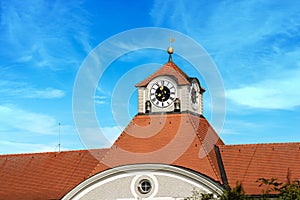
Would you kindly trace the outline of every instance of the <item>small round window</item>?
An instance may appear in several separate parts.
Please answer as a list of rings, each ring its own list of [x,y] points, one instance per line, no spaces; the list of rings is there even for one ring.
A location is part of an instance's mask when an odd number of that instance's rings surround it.
[[[151,182],[150,181],[146,179],[142,179],[139,183],[138,188],[139,192],[143,194],[146,194],[150,192],[152,188]]]

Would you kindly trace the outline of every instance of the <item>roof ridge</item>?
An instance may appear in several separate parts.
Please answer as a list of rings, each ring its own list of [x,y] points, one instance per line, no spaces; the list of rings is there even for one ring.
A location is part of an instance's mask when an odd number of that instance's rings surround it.
[[[204,138],[203,140],[198,132],[198,129],[196,129],[196,126],[194,121],[193,120],[191,115],[189,113],[188,116],[191,122],[193,128],[196,133],[196,135],[200,142],[202,147],[205,152],[205,154],[206,154],[210,164],[216,176],[219,180],[222,180],[219,173],[218,173],[217,169],[214,165],[212,161],[212,159],[207,150],[204,144]],[[208,124],[206,119],[204,120],[208,125],[208,129],[210,127],[209,122]],[[198,116],[199,120],[203,120],[199,117]]]
[[[106,148],[108,149],[104,156],[103,155],[100,161],[99,159],[99,162],[90,173],[89,176],[90,176],[94,175],[97,171],[98,167],[100,167],[101,164],[105,164],[103,162],[107,157],[110,153],[112,150],[113,152],[113,148],[117,146],[116,144],[119,140],[122,136],[123,137],[125,129],[127,128],[129,124],[131,124],[133,120],[137,115],[129,122],[129,123],[124,129],[118,137],[111,146],[110,148]]]
[[[90,177],[91,176],[95,174],[97,170],[100,165],[100,164],[104,164],[102,162],[104,159],[104,157],[105,159],[111,150],[112,149],[112,145],[109,149],[101,159],[102,160],[99,160],[98,164],[91,170],[88,176]]]
[[[80,150],[71,150],[59,151],[61,152],[57,151],[50,151],[42,152],[22,153],[6,154],[0,154],[0,157],[15,156],[27,156],[34,155],[49,154],[56,154],[70,152],[79,152],[88,151],[92,149],[87,150],[89,149],[82,149]],[[103,149],[107,149],[105,148],[100,148]]]
[[[6,154],[0,154],[0,159],[1,157],[14,156],[29,156],[34,155],[49,154],[53,154],[68,153],[75,152],[73,153],[78,152],[86,152],[98,150],[106,150],[110,148],[96,148],[94,149],[85,149],[71,150],[57,151],[53,151],[39,152],[35,152],[29,153],[31,152],[26,153],[22,153]]]
[[[269,143],[256,143],[240,144],[231,144],[217,145],[220,147],[241,147],[246,146],[244,147],[249,146],[262,146],[271,145],[269,146],[274,145],[279,145],[294,144],[300,144],[300,142],[277,142],[279,143],[275,142],[271,142]]]
[[[177,71],[186,78],[189,79],[189,76],[180,68],[173,62],[169,62],[164,65],[171,64],[171,67],[175,68],[176,72]]]

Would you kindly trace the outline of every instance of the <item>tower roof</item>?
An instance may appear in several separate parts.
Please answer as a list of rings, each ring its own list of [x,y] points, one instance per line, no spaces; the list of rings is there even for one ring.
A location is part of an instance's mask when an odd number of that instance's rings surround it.
[[[93,173],[101,172],[107,167],[114,167],[128,164],[149,163],[157,163],[174,165],[190,169],[205,175],[217,182],[222,183],[221,176],[215,151],[214,145],[220,145],[224,144],[205,118],[200,117],[189,113],[179,114],[153,115],[136,115],[122,133],[112,146]]]
[[[154,78],[158,76],[169,75],[169,76],[173,76],[177,81],[179,85],[189,85],[190,83],[189,76],[180,69],[175,63],[171,62],[168,62],[165,64],[159,69],[147,78],[141,82],[137,84],[136,83],[136,87],[140,87],[147,86],[150,81]]]

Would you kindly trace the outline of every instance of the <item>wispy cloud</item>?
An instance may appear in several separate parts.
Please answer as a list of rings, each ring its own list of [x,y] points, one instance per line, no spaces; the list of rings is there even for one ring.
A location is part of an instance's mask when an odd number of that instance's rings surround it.
[[[61,90],[52,88],[50,87],[42,89],[38,89],[31,86],[27,84],[22,82],[8,81],[3,80],[1,81],[0,82],[0,93],[2,97],[6,97],[25,98],[46,99],[61,98],[65,96],[65,92]]]
[[[274,66],[269,65],[270,62],[277,64],[275,57],[283,60],[282,53],[292,52],[299,46],[300,20],[299,22],[300,14],[299,3],[294,1],[289,1],[289,3],[283,3],[280,1],[270,1],[262,2],[257,0],[251,1],[230,1],[212,2],[195,1],[191,2],[179,1],[175,5],[173,1],[155,1],[151,14],[155,24],[159,26],[166,26],[184,32],[198,41],[206,48],[213,58],[222,73],[225,84],[233,84],[247,81],[260,80],[261,76],[274,70]],[[275,69],[285,70],[283,66],[277,65]],[[293,60],[284,60],[290,62],[295,61],[295,56]]]
[[[14,142],[4,141],[0,141],[0,154],[4,154],[19,153],[28,153],[47,152],[52,152],[55,150],[54,146],[50,144],[51,145],[42,144],[28,143]]]
[[[107,97],[106,96],[102,96],[96,95],[94,100],[95,104],[102,105],[103,104],[107,104],[108,102]]]
[[[1,27],[3,31],[1,31],[1,41],[5,46],[9,47],[10,51],[2,53],[7,57],[16,61],[29,63],[34,67],[45,67],[57,70],[70,63],[80,63],[81,59],[78,49],[78,45],[88,49],[89,38],[87,28],[89,24],[88,15],[81,6],[81,3],[71,3],[55,1],[50,3],[42,1],[38,1],[34,3],[30,1],[10,1],[8,2],[1,2]]]
[[[43,90],[37,90],[33,89],[31,92],[29,89],[29,95],[27,92],[27,96],[24,97],[31,98],[47,98],[45,99],[54,98],[60,98],[64,96],[65,95],[63,91],[61,90],[51,88],[47,88]]]
[[[300,14],[299,12],[298,3],[291,1],[288,3],[283,3],[280,1],[270,1],[262,2],[258,0],[248,1],[233,1],[233,0],[218,2],[212,2],[208,3],[203,1],[199,1],[187,2],[183,0],[177,1],[175,5],[172,0],[160,1],[159,0],[154,2],[151,14],[154,24],[158,26],[167,25],[187,33],[193,37],[202,41],[209,39],[213,44],[218,44],[218,46],[231,45],[231,48],[225,49],[221,51],[232,50],[238,45],[253,44],[254,41],[265,39],[271,36],[275,33],[289,34],[294,31],[298,31],[297,28],[300,24],[299,20],[297,20]]]
[[[94,100],[95,104],[99,105],[103,105],[105,104],[106,106],[109,102],[111,97],[111,92],[99,85],[98,84],[96,91],[96,95],[95,93]]]
[[[194,38],[202,44],[212,56],[221,72],[226,88],[232,88],[227,93],[227,97],[237,103],[257,108],[284,109],[290,109],[299,105],[299,97],[296,86],[299,85],[299,70],[295,70],[299,64],[299,52],[300,18],[299,2],[290,1],[287,4],[280,1],[270,1],[262,2],[257,0],[249,1],[230,1],[214,2],[208,3],[201,1],[188,2],[180,1],[175,4],[171,1],[155,1],[151,14],[153,20],[156,25],[163,25],[180,30]]]
[[[292,109],[300,105],[300,93],[298,92],[300,83],[300,69],[294,70],[284,74],[278,79],[270,79],[266,80],[256,83],[245,86],[240,88],[227,90],[226,94],[227,98],[235,102],[235,103],[253,108],[278,109]]]
[[[110,147],[121,133],[123,130],[123,128],[118,126],[102,126],[104,127],[89,128],[81,129],[80,136],[82,142],[84,146],[88,149],[101,148],[106,147],[106,148]]]
[[[0,134],[3,134],[11,132],[23,132],[24,134],[29,132],[30,133],[51,135],[52,134],[57,134],[57,124],[58,124],[55,118],[47,115],[43,114],[36,113],[20,109],[12,105],[0,105]]]

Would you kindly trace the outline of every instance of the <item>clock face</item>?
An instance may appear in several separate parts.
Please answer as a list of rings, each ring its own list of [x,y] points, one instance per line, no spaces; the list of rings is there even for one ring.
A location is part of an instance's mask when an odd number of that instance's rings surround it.
[[[176,90],[174,86],[170,81],[166,80],[160,80],[153,84],[153,85],[150,90],[150,98],[153,104],[158,107],[167,107],[172,104],[175,98],[175,94]]]
[[[199,105],[199,92],[197,87],[195,83],[192,83],[192,86],[190,92],[190,98],[192,107],[194,110],[198,110],[197,109]]]

